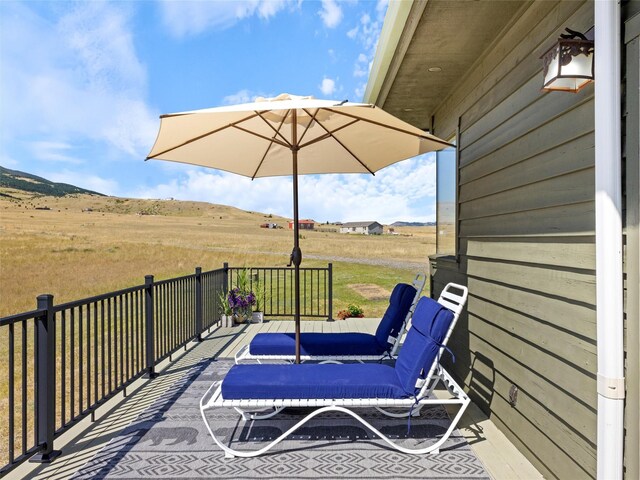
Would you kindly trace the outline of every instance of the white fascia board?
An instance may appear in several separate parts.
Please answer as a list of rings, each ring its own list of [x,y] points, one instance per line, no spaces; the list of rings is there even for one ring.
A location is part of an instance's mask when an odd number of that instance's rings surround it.
[[[376,52],[370,72],[363,99],[363,103],[375,104],[381,107],[377,102],[392,60],[395,54],[408,18],[413,6],[414,0],[391,0],[388,6],[384,22],[377,45]]]

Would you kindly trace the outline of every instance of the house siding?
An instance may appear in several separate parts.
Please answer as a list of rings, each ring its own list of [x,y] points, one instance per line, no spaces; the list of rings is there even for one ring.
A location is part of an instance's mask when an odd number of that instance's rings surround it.
[[[383,226],[377,223],[373,223],[368,225],[354,225],[344,224],[340,229],[340,233],[352,234],[371,235],[379,235],[383,233]]]
[[[450,367],[465,384],[474,400],[547,478],[596,478],[596,365],[594,142],[594,101],[592,84],[577,94],[541,92],[542,64],[539,58],[566,27],[586,32],[594,24],[592,2],[531,2],[514,19],[435,114],[436,134],[446,139],[459,128],[459,254],[457,259],[441,258],[432,261],[433,291],[436,296],[448,281],[462,282],[470,287],[467,311],[451,340],[457,359]],[[513,384],[519,389],[516,405],[509,404],[509,391]]]

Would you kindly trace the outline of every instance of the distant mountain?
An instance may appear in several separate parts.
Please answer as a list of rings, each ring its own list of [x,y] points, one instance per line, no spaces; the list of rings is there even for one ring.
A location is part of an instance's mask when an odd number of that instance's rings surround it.
[[[87,194],[105,196],[104,194],[80,188],[69,184],[52,182],[43,178],[27,173],[15,170],[11,170],[0,166],[0,188],[8,188],[22,191],[36,195],[45,195],[57,197],[61,197],[71,194]]]
[[[389,226],[396,227],[411,227],[430,226],[434,226],[437,224],[434,222],[409,222],[397,221],[392,224]]]

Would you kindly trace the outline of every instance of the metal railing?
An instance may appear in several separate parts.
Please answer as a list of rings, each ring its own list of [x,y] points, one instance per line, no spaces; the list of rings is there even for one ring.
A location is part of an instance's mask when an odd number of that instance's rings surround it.
[[[234,267],[228,268],[229,274],[229,286],[237,285],[238,274],[245,269],[248,274],[249,288],[263,299],[264,317],[292,317],[294,313],[294,269],[281,267]],[[315,268],[300,268],[301,316],[332,319],[332,265],[330,262],[327,267]]]
[[[1,476],[26,460],[50,463],[60,452],[53,448],[57,436],[88,415],[93,416],[97,408],[115,395],[126,390],[129,385],[143,375],[154,378],[156,365],[192,341],[202,339],[202,334],[220,321],[220,293],[234,286],[240,268],[225,266],[205,273],[198,267],[192,275],[159,281],[148,275],[142,285],[55,306],[51,295],[38,295],[37,310],[0,318],[0,382],[6,381],[7,401],[0,404],[0,469]],[[264,299],[264,313],[268,316],[293,316],[293,299],[292,270],[285,268],[246,268],[250,273],[250,289],[260,289]],[[332,267],[330,263],[327,268],[301,268],[301,296],[302,316],[332,318]]]

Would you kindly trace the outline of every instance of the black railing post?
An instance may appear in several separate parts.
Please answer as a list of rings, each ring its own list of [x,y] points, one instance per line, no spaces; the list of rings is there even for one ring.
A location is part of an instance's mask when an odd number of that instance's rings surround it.
[[[223,282],[222,280],[223,286],[223,290],[225,294],[225,296],[228,292],[229,286],[229,265],[226,261],[223,264]]]
[[[42,450],[31,458],[30,462],[41,463],[48,463],[60,455],[61,451],[53,449],[53,445],[55,430],[55,410],[56,404],[55,381],[55,339],[53,301],[53,296],[49,294],[37,296],[37,309],[46,311],[36,319],[37,340],[36,349],[36,409],[37,413],[35,427],[37,435],[37,446]]]
[[[203,338],[202,336],[203,330],[203,306],[202,283],[202,267],[196,267],[195,272],[195,303],[196,301],[195,310],[195,321],[197,341],[201,342]]]
[[[328,263],[328,287],[327,285],[328,293],[327,291],[328,299],[328,321],[334,321],[332,313],[333,297],[333,281],[332,274],[333,270],[332,267],[332,263]]]
[[[154,285],[154,279],[153,275],[145,275],[145,315],[146,347],[146,377],[151,379],[157,377],[157,373],[155,371],[155,343],[154,320],[154,295],[153,291]]]

